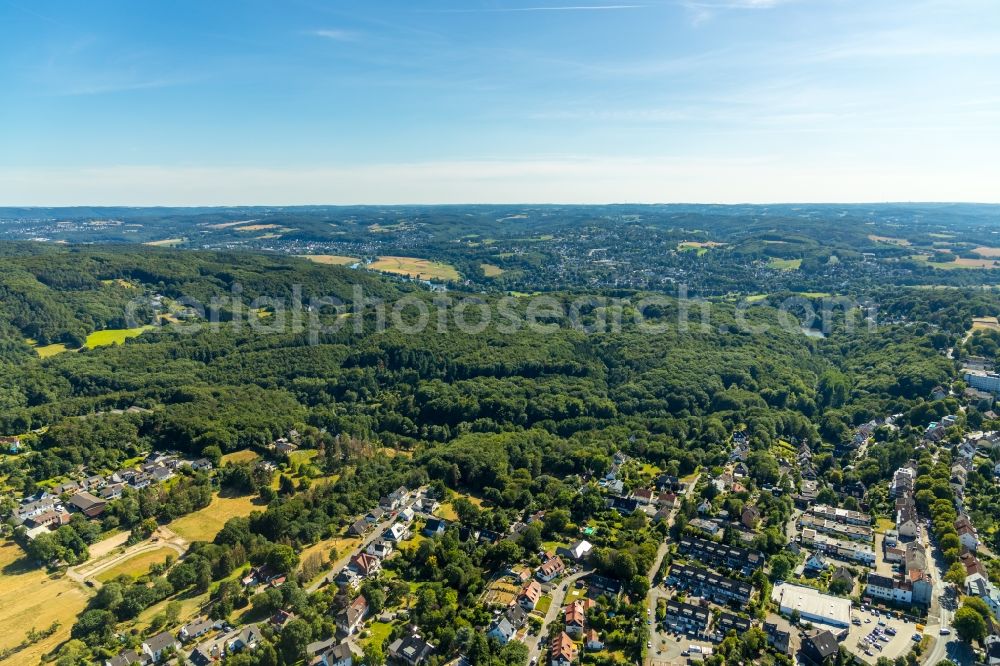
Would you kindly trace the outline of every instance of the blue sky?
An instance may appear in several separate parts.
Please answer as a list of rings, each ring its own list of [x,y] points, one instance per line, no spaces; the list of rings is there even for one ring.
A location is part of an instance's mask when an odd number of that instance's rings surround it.
[[[0,204],[226,204],[499,202],[1000,200],[1000,3],[992,0],[367,0],[134,2],[0,0]]]

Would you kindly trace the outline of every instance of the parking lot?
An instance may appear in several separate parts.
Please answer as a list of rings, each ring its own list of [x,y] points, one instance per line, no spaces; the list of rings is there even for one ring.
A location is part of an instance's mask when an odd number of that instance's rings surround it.
[[[852,617],[861,619],[861,625],[852,624],[845,645],[849,650],[867,663],[875,664],[879,657],[886,657],[892,660],[907,653],[915,644],[911,637],[917,632],[915,623],[893,618],[888,618],[884,614],[877,616],[872,612],[856,609],[852,613]],[[896,636],[889,635],[888,630],[896,631]],[[882,638],[876,637],[876,631]],[[870,635],[872,640],[866,640]]]

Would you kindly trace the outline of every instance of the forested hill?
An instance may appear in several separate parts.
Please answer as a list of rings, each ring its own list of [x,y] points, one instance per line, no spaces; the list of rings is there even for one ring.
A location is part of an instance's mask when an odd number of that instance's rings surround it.
[[[75,348],[81,346],[92,331],[155,323],[150,298],[158,295],[169,300],[194,299],[207,306],[213,296],[230,296],[237,284],[246,302],[262,296],[289,299],[295,286],[300,286],[302,299],[333,296],[350,303],[353,285],[361,285],[370,297],[389,297],[408,287],[339,267],[318,265],[296,258],[243,253],[181,251],[139,246],[104,248],[97,246],[56,246],[38,243],[0,243],[0,254],[5,268],[0,273],[0,326],[4,326],[2,354],[30,353],[18,338],[29,338],[41,345],[61,342]],[[137,321],[126,321],[130,312]]]
[[[736,324],[734,305],[722,301],[711,304],[711,327],[678,330],[675,305],[658,312],[667,330],[651,334],[626,321],[621,330],[589,334],[573,327],[565,314],[552,317],[554,330],[502,332],[496,321],[475,334],[437,325],[434,295],[413,285],[293,259],[152,249],[50,248],[9,256],[2,301],[7,357],[0,381],[0,431],[12,435],[47,426],[66,436],[48,438],[40,460],[11,471],[11,480],[46,479],[80,462],[111,468],[126,458],[137,444],[199,452],[212,445],[224,451],[264,445],[299,423],[400,448],[461,453],[455,446],[473,435],[534,430],[547,433],[559,447],[596,447],[600,452],[635,437],[685,470],[721,454],[718,446],[734,428],[744,423],[762,445],[781,437],[835,443],[872,414],[904,411],[955,372],[941,349],[952,337],[933,338],[939,327],[894,323],[876,332],[834,332],[828,341],[815,340],[778,326],[777,311],[763,303],[750,309],[749,323],[770,325],[767,331],[753,333]],[[309,294],[335,294],[349,301],[352,283],[361,282],[367,293],[389,299],[408,290],[428,305],[433,325],[421,331],[377,330],[373,313],[366,310],[362,326],[349,325],[316,337],[291,327],[261,331],[228,323],[191,332],[174,320],[116,346],[63,352],[45,359],[34,358],[22,337],[56,340],[119,324],[123,303],[134,300],[227,294],[238,281],[247,300],[260,295],[287,297],[296,283]],[[119,449],[91,419],[64,421],[69,417],[134,406],[148,408],[150,413],[132,417],[139,440]],[[522,315],[531,299],[508,299]]]

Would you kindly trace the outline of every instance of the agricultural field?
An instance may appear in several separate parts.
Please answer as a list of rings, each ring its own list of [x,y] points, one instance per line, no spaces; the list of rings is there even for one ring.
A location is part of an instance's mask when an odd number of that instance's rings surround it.
[[[95,578],[101,582],[107,582],[121,575],[127,575],[134,578],[146,574],[151,565],[164,562],[168,555],[173,555],[176,560],[177,552],[173,549],[165,546],[152,550],[139,553],[99,573]]]
[[[179,238],[170,238],[146,242],[143,245],[159,247],[176,247],[186,242],[186,238],[181,237]]]
[[[42,656],[69,638],[71,627],[86,605],[88,595],[83,588],[66,577],[57,578],[49,576],[44,570],[33,567],[23,560],[23,550],[11,541],[0,544],[0,649],[6,649],[19,645],[30,629],[45,630],[54,622],[60,622],[58,630],[52,635],[30,646],[10,659],[11,664],[37,664]]]
[[[881,236],[869,234],[867,239],[877,242],[905,247],[911,246],[911,242],[907,239],[895,237]]]
[[[499,267],[492,264],[486,263],[482,263],[480,266],[484,276],[490,278],[499,276],[503,274],[503,269]]]
[[[459,274],[455,268],[447,264],[419,258],[395,256],[385,256],[372,263],[367,267],[378,271],[409,276],[417,279],[458,280]]]
[[[71,349],[62,343],[53,343],[53,344],[41,346],[35,346],[34,348],[39,357],[44,359],[70,350]]]
[[[679,251],[694,251],[699,257],[712,249],[725,246],[725,243],[721,243],[712,241],[706,241],[702,242],[696,241],[685,241],[678,244],[677,249]]]
[[[1000,247],[978,246],[972,250],[974,253],[986,258],[1000,258]]]
[[[318,264],[327,265],[349,265],[360,262],[360,258],[342,255],[297,255],[300,257]]]
[[[949,262],[938,262],[930,261],[931,257],[925,254],[919,255],[912,255],[911,259],[922,262],[931,267],[943,270],[978,269],[990,269],[1000,267],[997,260],[992,258],[976,259],[958,257],[955,261]]]
[[[211,541],[230,518],[246,516],[255,510],[265,510],[263,506],[254,504],[254,496],[224,497],[216,495],[209,506],[184,516],[174,521],[170,525],[171,530],[190,541]]]
[[[1000,322],[998,322],[998,318],[994,316],[985,316],[983,317],[973,317],[972,326],[972,330],[1000,330]]]
[[[92,332],[86,339],[85,346],[90,349],[101,346],[116,344],[123,344],[127,338],[137,337],[147,330],[155,327],[149,325],[128,329],[109,329]]]
[[[772,269],[788,271],[797,270],[800,268],[802,260],[800,259],[786,259],[772,258],[767,262],[767,267]]]

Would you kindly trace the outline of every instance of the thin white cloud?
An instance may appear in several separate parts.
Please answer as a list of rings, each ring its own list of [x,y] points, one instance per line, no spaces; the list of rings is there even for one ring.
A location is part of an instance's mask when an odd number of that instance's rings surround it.
[[[967,201],[996,202],[999,173],[969,161],[926,165],[845,160],[802,163],[776,155],[753,158],[605,158],[591,157],[378,164],[309,168],[115,166],[99,168],[0,168],[0,205],[225,205],[362,204],[691,202],[722,203],[928,201]]]
[[[358,33],[353,31],[342,29],[317,29],[319,30],[314,30],[309,33],[315,36],[336,41],[356,41],[361,37]]]
[[[427,13],[521,13],[544,12],[558,12],[567,11],[571,12],[584,11],[610,11],[643,9],[651,6],[646,4],[609,4],[605,5],[565,5],[495,8],[457,9],[433,10]]]

